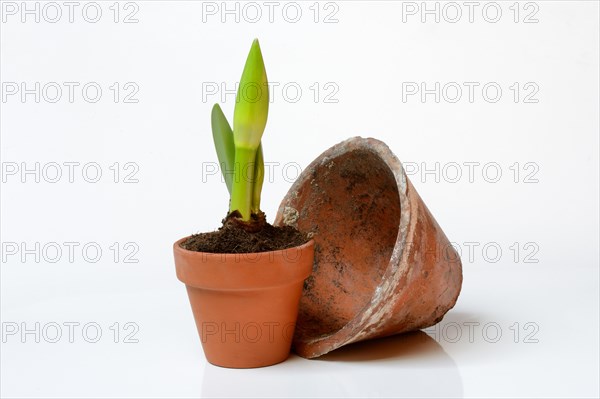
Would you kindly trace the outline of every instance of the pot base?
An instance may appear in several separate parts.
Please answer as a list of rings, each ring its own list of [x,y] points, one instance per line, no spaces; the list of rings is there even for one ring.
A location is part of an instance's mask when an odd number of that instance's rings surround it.
[[[213,365],[229,368],[255,368],[268,366],[283,362],[289,357],[291,344],[295,326],[299,301],[302,289],[302,281],[294,284],[260,291],[222,292],[201,289],[186,286],[197,328],[207,361]]]

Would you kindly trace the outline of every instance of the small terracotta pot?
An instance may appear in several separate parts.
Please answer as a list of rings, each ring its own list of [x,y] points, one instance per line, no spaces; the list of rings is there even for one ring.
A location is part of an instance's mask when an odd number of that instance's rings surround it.
[[[311,273],[313,266],[314,244],[312,240],[301,246],[284,250],[247,254],[215,254],[190,251],[179,247],[185,238],[176,242],[173,246],[177,276],[186,286],[197,328],[207,360],[214,365],[233,368],[248,368],[268,366],[284,361],[288,357],[298,312],[298,307],[304,281]]]
[[[461,259],[407,177],[400,162],[385,144],[377,140],[357,137],[342,142],[325,151],[306,168],[292,186],[280,206],[275,224],[290,224],[305,232],[312,232],[315,243],[315,264],[313,274],[305,283],[294,341],[294,348],[299,355],[308,358],[317,357],[349,343],[425,328],[439,322],[447,311],[453,307],[460,292],[462,280]]]

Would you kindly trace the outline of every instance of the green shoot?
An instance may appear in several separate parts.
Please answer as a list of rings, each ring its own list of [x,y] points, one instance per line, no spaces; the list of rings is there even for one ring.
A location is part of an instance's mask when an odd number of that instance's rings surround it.
[[[257,173],[257,153],[266,124],[269,104],[268,83],[263,59],[258,40],[255,39],[248,55],[237,93],[234,114],[233,136],[235,151],[234,157],[236,165],[231,194],[230,211],[239,211],[242,220],[250,222],[252,210],[260,205],[260,193],[265,173]],[[256,179],[259,175],[263,175],[261,179]]]

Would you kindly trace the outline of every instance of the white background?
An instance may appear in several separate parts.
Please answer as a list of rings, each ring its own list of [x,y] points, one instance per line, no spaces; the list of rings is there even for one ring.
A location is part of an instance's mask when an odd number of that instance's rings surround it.
[[[308,396],[595,397],[599,395],[598,155],[599,139],[599,7],[596,1],[478,2],[469,22],[469,6],[437,3],[440,15],[422,14],[422,2],[376,1],[277,3],[270,21],[268,4],[257,2],[263,18],[254,23],[256,7],[238,3],[238,14],[224,14],[221,2],[164,1],[98,2],[102,15],[95,24],[95,7],[79,1],[69,22],[69,7],[58,1],[62,16],[55,24],[56,7],[27,1],[41,15],[23,14],[21,2],[3,2],[0,46],[2,93],[0,116],[2,176],[1,205],[1,393],[3,397],[85,397]],[[263,193],[263,208],[271,219],[298,170],[335,143],[359,134],[384,140],[404,163],[411,180],[450,239],[461,249],[465,282],[457,305],[438,326],[421,333],[356,345],[311,362],[293,355],[281,365],[255,370],[228,370],[206,365],[183,285],[175,277],[170,245],[181,236],[217,228],[227,208],[227,191],[218,174],[211,174],[216,160],[210,133],[210,108],[218,101],[231,120],[233,109],[235,83],[239,78],[252,40],[259,37],[270,81],[277,82],[264,139],[265,159],[272,165]],[[440,98],[406,94],[409,87],[434,88],[440,82]],[[93,104],[81,92],[88,82],[101,86],[102,96]],[[31,93],[21,97],[22,84],[33,91],[39,81],[39,103]],[[66,82],[78,83],[71,103]],[[465,81],[477,84],[471,102]],[[76,162],[72,183],[65,162]],[[24,168],[35,169],[38,162],[40,177],[22,172]],[[78,323],[70,342],[67,322]],[[95,166],[103,173],[97,184],[86,181],[95,178]],[[134,104],[122,97],[137,88]],[[456,85],[462,87],[462,97],[454,103]],[[62,97],[54,103],[56,85],[62,87]],[[54,184],[57,163],[63,176]],[[94,344],[95,329],[100,326],[102,334]],[[72,260],[65,242],[75,247]],[[95,247],[103,251],[95,264]],[[52,344],[59,325],[62,336]],[[115,81],[121,96],[115,101]],[[297,7],[303,12],[295,24]]]

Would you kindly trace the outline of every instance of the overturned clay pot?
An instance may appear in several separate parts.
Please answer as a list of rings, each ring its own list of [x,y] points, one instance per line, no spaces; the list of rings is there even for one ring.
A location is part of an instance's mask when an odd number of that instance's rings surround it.
[[[355,137],[334,146],[323,153],[306,168],[293,185],[282,202],[275,221],[276,225],[292,225],[304,232],[312,232],[315,243],[315,255],[312,275],[305,281],[293,345],[299,355],[308,358],[317,357],[350,343],[426,328],[439,322],[447,311],[456,303],[462,285],[462,269],[460,258],[408,179],[400,162],[384,143],[375,139]]]

